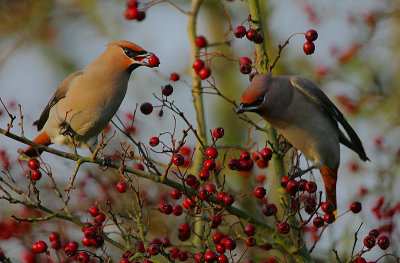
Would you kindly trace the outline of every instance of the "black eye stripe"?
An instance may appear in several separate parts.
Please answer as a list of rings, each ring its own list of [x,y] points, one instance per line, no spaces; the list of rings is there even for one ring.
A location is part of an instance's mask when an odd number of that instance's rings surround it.
[[[122,48],[124,52],[128,57],[132,58],[136,57],[140,55],[146,54],[147,52],[143,50],[144,51],[134,51],[130,48],[126,47],[122,47]]]

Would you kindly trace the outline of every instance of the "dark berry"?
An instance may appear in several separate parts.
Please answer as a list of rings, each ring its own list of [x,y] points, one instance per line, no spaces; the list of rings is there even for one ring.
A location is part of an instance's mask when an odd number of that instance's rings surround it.
[[[246,37],[250,40],[252,41],[256,36],[257,34],[256,30],[253,29],[249,29],[246,33]]]
[[[176,154],[172,156],[172,163],[176,165],[177,166],[181,166],[183,165],[185,161],[184,157],[180,154]]]
[[[378,238],[378,245],[382,250],[386,250],[390,245],[390,241],[388,237],[384,235],[383,235]]]
[[[303,46],[303,50],[306,55],[310,55],[314,53],[315,49],[315,46],[313,42],[307,41]]]
[[[125,193],[127,189],[127,183],[125,182],[118,182],[116,187],[118,192],[123,193]]]
[[[256,187],[253,192],[254,196],[260,199],[264,197],[266,194],[266,190],[265,188],[260,186],[261,187]]]
[[[305,34],[305,36],[306,40],[311,42],[316,40],[318,38],[318,34],[316,30],[312,29],[308,30]]]
[[[246,28],[243,26],[238,26],[234,31],[234,33],[235,37],[240,38],[242,38],[245,34],[246,36]]]
[[[359,202],[355,201],[351,203],[349,207],[350,210],[354,213],[359,213],[362,209],[362,204]]]
[[[328,214],[333,213],[334,209],[335,209],[333,203],[329,201],[325,201],[327,202],[322,203],[321,207],[322,211]]]
[[[281,222],[278,226],[278,229],[279,233],[284,234],[285,234],[289,233],[290,229],[290,228],[289,224],[285,222]]]
[[[311,181],[310,181],[306,183],[305,188],[305,189],[308,193],[312,193],[316,192],[317,188],[317,186],[315,182]]]
[[[364,238],[364,243],[365,247],[366,247],[370,249],[375,246],[376,240],[374,237],[368,235],[368,236]]]
[[[173,93],[173,89],[172,85],[168,84],[162,87],[162,94],[165,96],[169,96]]]
[[[324,224],[324,219],[318,216],[314,218],[313,221],[313,225],[318,228],[322,227]]]
[[[334,214],[332,213],[328,213],[324,215],[324,221],[329,224],[333,223],[335,220],[336,219]]]
[[[146,102],[142,104],[141,103],[140,110],[143,114],[148,115],[153,111],[153,107],[151,103]]]
[[[213,132],[213,136],[216,138],[222,138],[224,135],[224,129],[222,127],[218,127],[214,129]]]
[[[204,80],[208,78],[211,74],[211,70],[207,67],[204,67],[200,69],[198,75],[200,78],[200,79]]]
[[[277,208],[275,204],[271,203],[272,204],[268,204],[264,206],[263,211],[264,215],[267,216],[271,216],[276,214],[277,212]]]
[[[195,45],[200,48],[206,47],[207,45],[207,41],[205,37],[203,36],[197,36],[195,40]]]

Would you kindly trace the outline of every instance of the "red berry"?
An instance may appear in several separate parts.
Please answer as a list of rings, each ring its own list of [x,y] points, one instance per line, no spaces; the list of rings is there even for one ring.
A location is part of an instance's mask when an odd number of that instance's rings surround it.
[[[234,250],[236,247],[236,241],[234,239],[230,238],[226,238],[223,244],[224,244],[227,249],[230,250]]]
[[[170,256],[172,259],[176,259],[178,255],[178,253],[181,251],[177,248],[175,247],[169,251],[170,255]]]
[[[98,215],[100,211],[98,207],[96,206],[92,206],[94,207],[89,208],[89,213],[90,213],[92,217],[94,217],[98,216]]]
[[[118,262],[120,263],[129,263],[131,262],[127,259],[123,259]]]
[[[178,236],[179,240],[184,241],[188,240],[190,236],[190,228],[188,224],[183,224],[179,226],[178,231]]]
[[[204,161],[204,165],[203,163],[205,169],[211,171],[209,170],[214,170],[216,166],[216,164],[214,160],[215,159],[206,159],[208,160]]]
[[[134,165],[134,168],[140,170],[144,171],[144,167],[143,164],[139,163],[138,163]]]
[[[207,67],[204,67],[200,69],[198,74],[200,78],[200,79],[204,80],[208,78],[211,74],[211,70]]]
[[[158,57],[153,55],[152,57],[151,55],[148,59],[148,64],[152,67],[158,67],[160,63],[159,59]]]
[[[101,223],[105,221],[106,218],[105,217],[104,213],[99,213],[95,218],[94,220],[97,222]]]
[[[125,10],[124,15],[124,17],[128,20],[133,20],[137,18],[138,14],[138,12],[137,7],[131,6],[133,7],[129,7]]]
[[[163,237],[161,240],[163,246],[166,247],[170,247],[171,245],[171,243],[168,237]]]
[[[217,159],[218,154],[218,150],[217,152],[216,148],[212,147],[208,147],[210,148],[207,148],[205,152],[207,157],[215,159],[216,157]]]
[[[173,208],[173,209],[172,213],[176,216],[180,216],[183,212],[183,210],[182,206],[178,205],[175,205]]]
[[[328,214],[333,213],[334,209],[334,206],[332,202],[328,201],[327,201],[323,203],[322,203],[321,207],[322,211]]]
[[[272,204],[268,204],[263,207],[263,212],[265,216],[271,216],[276,214],[277,212],[277,208],[275,204],[271,203]]]
[[[209,174],[208,170],[203,169],[203,171],[202,169],[199,173],[199,178],[203,181],[207,181],[209,178]]]
[[[152,137],[149,141],[150,146],[154,147],[158,145],[159,143],[159,138],[157,137]]]
[[[210,195],[209,191],[208,191],[205,189],[201,189],[199,192],[199,197],[201,200],[205,200],[208,199],[208,198]]]
[[[252,225],[247,225],[246,227],[245,225],[244,232],[249,236],[254,236],[256,231],[256,228]]]
[[[194,62],[192,67],[194,68],[192,69],[198,70],[202,69],[205,65],[204,61],[200,59],[196,59]]]
[[[142,104],[141,103],[140,110],[143,114],[148,115],[153,111],[153,107],[151,103],[146,102]]]
[[[54,232],[52,232],[49,236],[49,241],[51,242],[55,241],[60,240],[60,235],[58,233]]]
[[[250,160],[250,153],[247,151],[242,151],[240,155],[240,159],[243,160]]]
[[[225,253],[226,249],[224,245],[218,244],[216,247],[216,251],[219,253]]]
[[[160,251],[160,247],[159,246],[155,244],[151,244],[148,248],[148,251],[150,255],[158,255]]]
[[[162,94],[165,96],[169,96],[173,93],[173,89],[172,85],[168,84],[162,87]]]
[[[288,183],[290,179],[289,176],[285,176],[283,177],[282,177],[280,182],[282,187],[285,188],[286,188]]]
[[[173,72],[172,74],[171,72],[170,79],[172,81],[178,81],[180,78],[179,74],[175,72]]]
[[[304,179],[300,179],[298,183],[299,183],[299,191],[305,191],[305,187],[308,181]]]
[[[241,65],[246,64],[246,63],[251,65],[252,64],[252,60],[250,58],[246,57],[241,57],[239,61],[239,65]]]
[[[310,181],[306,183],[305,188],[305,189],[308,193],[312,193],[316,192],[317,188],[317,186],[315,182],[311,181]]]
[[[92,228],[86,228],[84,232],[84,236],[90,239],[93,239],[96,235],[96,231]]]
[[[228,194],[226,194],[223,198],[222,202],[225,206],[229,206],[233,204],[234,202],[234,197],[232,195]]]
[[[355,201],[351,203],[349,207],[350,210],[354,213],[359,213],[362,209],[362,204],[359,202]]]
[[[373,237],[378,238],[379,234],[379,231],[376,229],[372,229],[369,233],[369,235]]]
[[[85,252],[81,252],[78,256],[78,261],[82,263],[88,263],[90,260],[90,256]]]
[[[364,258],[360,257],[356,260],[356,263],[367,263],[367,262]]]
[[[28,162],[28,167],[33,170],[37,170],[40,166],[40,164],[38,160],[36,159],[30,159]]]
[[[65,254],[69,257],[73,257],[77,252],[77,246],[74,246],[70,244],[66,246],[64,252],[65,250]]]
[[[187,175],[185,180],[187,184],[187,185],[192,186],[196,185],[197,181],[197,179],[194,175],[188,174],[190,175]]]
[[[214,129],[213,132],[213,136],[216,138],[222,138],[224,135],[224,129],[222,127],[218,127]]]
[[[289,224],[285,222],[281,222],[278,226],[278,230],[281,234],[285,234],[289,233],[290,229],[290,228]]]
[[[299,189],[299,183],[294,179],[290,180],[287,184],[286,190],[287,192],[288,193],[292,195],[296,194],[296,193]]]
[[[240,72],[243,74],[250,74],[252,70],[252,66],[251,65],[247,63],[244,63],[240,65]]]
[[[172,156],[172,163],[176,165],[177,166],[181,166],[183,165],[185,161],[184,157],[180,154],[176,154]]]
[[[239,170],[237,169],[241,167],[239,167],[240,165],[240,160],[238,159],[231,158],[233,159],[229,159],[228,164],[228,168],[232,170]]]
[[[250,236],[251,237],[248,237],[245,241],[246,245],[249,247],[254,247],[252,246],[256,245],[256,240],[255,238]]]
[[[127,3],[127,7],[137,7],[138,5],[138,4],[137,0],[128,0]]]
[[[92,245],[91,240],[91,239],[84,237],[82,240],[82,244],[86,246],[91,246]]]
[[[318,38],[318,34],[316,30],[312,29],[308,30],[305,34],[305,36],[306,40],[311,42],[316,40]]]
[[[34,181],[40,180],[42,175],[40,171],[38,170],[32,170],[31,175],[32,180],[36,180]]]
[[[366,248],[370,249],[375,246],[376,240],[374,237],[368,235],[368,237],[367,235],[364,239],[364,243],[365,247],[368,247]]]
[[[172,198],[176,200],[180,198],[182,194],[179,190],[175,189],[173,189],[170,194]]]
[[[158,208],[160,212],[168,215],[172,213],[173,211],[173,209],[171,205],[165,202],[161,202],[158,207]]]
[[[201,253],[197,253],[195,256],[195,260],[197,263],[201,263],[205,261],[202,259],[204,258],[202,253],[200,252]]]
[[[221,240],[224,236],[222,233],[218,232],[216,232],[213,236],[213,241],[215,244],[219,244]]]
[[[56,250],[60,249],[61,247],[61,242],[60,240],[56,240],[51,243],[51,247]]]
[[[250,40],[252,41],[256,36],[257,34],[256,30],[253,29],[249,29],[246,33],[246,37]]]
[[[181,261],[186,261],[188,258],[188,256],[186,252],[184,251],[180,251],[177,256],[178,260]]]
[[[213,251],[209,251],[205,253],[204,256],[204,260],[209,263],[211,263],[215,261],[217,257],[215,253]]]
[[[93,240],[92,238],[93,244],[94,246],[98,248],[99,247],[100,247],[104,244],[104,240],[103,236],[98,234],[98,236],[97,234]]]
[[[216,228],[220,225],[222,221],[222,217],[220,216],[212,216],[210,219],[212,223],[211,228],[215,229]]]
[[[332,213],[328,213],[324,215],[324,221],[329,224],[333,223],[335,220],[335,215]]]
[[[234,35],[238,38],[242,38],[246,33],[246,28],[243,26],[238,26],[234,31]]]
[[[126,192],[127,188],[127,186],[126,182],[118,182],[116,187],[118,192],[122,193]]]
[[[146,15],[144,11],[138,11],[137,18],[136,16],[137,21],[141,21],[145,19]],[[157,59],[158,61],[158,58]]]
[[[260,199],[262,199],[266,194],[266,190],[265,188],[260,186],[261,187],[256,187],[253,192],[254,196]]]
[[[307,41],[303,46],[303,50],[306,55],[310,55],[314,53],[315,49],[315,46],[313,42]]]
[[[190,208],[194,208],[195,206],[195,202],[191,200],[195,199],[192,196],[192,199],[188,197],[184,199],[182,203],[183,207],[188,209]]]
[[[229,261],[226,255],[222,254],[220,254],[217,259],[217,262],[220,263],[228,263]]]
[[[265,160],[267,161],[271,160],[273,153],[271,149],[267,148],[263,148],[260,153],[261,153],[261,157]]]
[[[197,36],[195,40],[195,45],[200,48],[206,47],[207,45],[207,41],[205,37],[203,36]]]
[[[318,228],[322,227],[324,224],[324,219],[318,216],[314,218],[313,221],[313,225]]]
[[[40,241],[34,243],[31,248],[31,252],[35,254],[42,253],[46,252],[47,250],[47,244],[43,241],[40,240]]]
[[[383,235],[378,238],[378,245],[382,250],[386,250],[390,245],[390,241],[388,237],[384,235]]]

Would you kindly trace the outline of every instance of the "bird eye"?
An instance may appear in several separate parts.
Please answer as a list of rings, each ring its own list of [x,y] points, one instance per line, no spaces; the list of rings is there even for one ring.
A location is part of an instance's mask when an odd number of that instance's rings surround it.
[[[131,58],[135,57],[136,56],[135,52],[131,49],[126,47],[123,47],[123,50],[126,55]]]

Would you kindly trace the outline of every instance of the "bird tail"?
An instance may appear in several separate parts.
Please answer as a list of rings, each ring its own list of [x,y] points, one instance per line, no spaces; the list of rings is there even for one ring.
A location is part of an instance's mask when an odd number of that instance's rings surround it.
[[[24,157],[32,158],[40,156],[40,155],[42,152],[43,151],[34,147],[30,146],[22,153],[24,154],[20,156],[20,159],[24,159]],[[34,142],[45,146],[49,146],[51,143],[51,139],[49,136],[46,132],[43,132],[37,136],[33,141]]]
[[[326,166],[321,166],[320,170],[325,186],[327,201],[329,201],[333,203],[335,208],[335,212],[337,210],[336,189],[337,175],[338,165],[336,168],[332,169]]]

